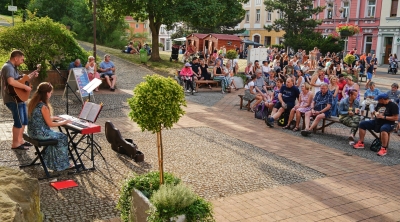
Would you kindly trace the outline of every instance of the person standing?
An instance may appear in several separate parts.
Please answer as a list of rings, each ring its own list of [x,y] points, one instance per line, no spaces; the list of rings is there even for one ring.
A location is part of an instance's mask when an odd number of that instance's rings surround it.
[[[107,82],[107,83],[110,87],[111,92],[112,91],[115,91],[115,85],[117,78],[115,74],[115,66],[113,62],[111,61],[110,60],[111,56],[107,54],[105,55],[104,56],[104,61],[100,63],[100,65],[101,77],[105,78]]]
[[[25,127],[28,123],[28,119],[25,102],[18,102],[15,96],[9,95],[9,88],[13,87],[18,88],[24,90],[28,93],[32,90],[31,87],[17,81],[21,77],[17,70],[17,67],[24,63],[24,53],[19,50],[15,50],[11,52],[9,61],[4,64],[1,70],[1,78],[2,94],[3,102],[12,113],[13,118],[14,122],[12,130],[13,139],[11,148],[14,149],[24,150],[28,149],[27,146],[33,146],[28,142],[23,141],[23,134]],[[31,78],[39,76],[37,70],[27,75]]]

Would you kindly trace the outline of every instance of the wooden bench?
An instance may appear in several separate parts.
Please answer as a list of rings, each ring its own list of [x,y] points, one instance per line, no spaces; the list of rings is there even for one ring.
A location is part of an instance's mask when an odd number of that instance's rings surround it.
[[[203,84],[210,85],[214,85],[218,87],[218,86],[221,81],[213,80],[195,80],[196,85],[196,89],[194,90],[198,91],[199,86]]]
[[[363,79],[364,77],[366,82],[367,80],[367,75],[364,73],[359,73],[359,77],[358,78],[359,82],[363,82],[362,78]]]
[[[250,107],[251,103],[255,100],[253,98],[252,100],[248,100],[248,101],[245,107],[247,108],[247,111],[250,111],[251,107],[251,105]],[[240,99],[240,109],[244,108],[243,107],[243,99],[244,95],[238,95]]]

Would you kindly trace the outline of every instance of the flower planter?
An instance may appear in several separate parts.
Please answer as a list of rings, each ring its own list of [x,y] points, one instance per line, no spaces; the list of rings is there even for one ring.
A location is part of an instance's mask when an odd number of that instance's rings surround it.
[[[353,33],[348,30],[344,30],[340,31],[340,36],[343,37],[348,37],[354,35]]]
[[[132,193],[132,198],[131,211],[130,220],[133,221],[147,221],[147,217],[150,215],[147,213],[150,209],[150,207],[153,207],[149,200],[141,191],[134,189]],[[182,222],[186,222],[186,218],[185,215],[180,215],[170,219],[172,220],[170,221]]]

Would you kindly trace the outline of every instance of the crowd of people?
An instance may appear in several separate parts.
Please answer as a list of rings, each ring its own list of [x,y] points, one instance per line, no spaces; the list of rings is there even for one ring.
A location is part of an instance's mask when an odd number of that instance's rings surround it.
[[[268,57],[260,65],[260,61],[249,62],[245,70],[245,74],[248,78],[245,88],[244,100],[254,100],[249,110],[256,113],[262,105],[268,108],[268,115],[265,119],[265,123],[270,127],[274,127],[275,121],[284,118],[282,129],[290,129],[294,131],[300,131],[300,125],[301,117],[304,116],[305,128],[301,131],[301,135],[309,136],[321,120],[333,116],[338,116],[341,123],[350,128],[348,139],[355,149],[364,148],[363,142],[366,130],[371,129],[381,133],[382,146],[377,154],[381,156],[386,155],[388,143],[388,134],[394,130],[398,130],[395,122],[399,120],[399,102],[400,94],[398,83],[393,83],[390,91],[382,92],[376,88],[372,78],[376,75],[376,55],[366,54],[358,55],[356,49],[349,52],[357,57],[353,65],[344,63],[340,54],[328,53],[324,57],[316,47],[308,54],[301,50],[292,56],[282,53],[277,50],[272,50]],[[359,73],[366,73],[367,81],[365,85],[359,85],[358,78]],[[359,133],[359,140],[355,141],[357,129]],[[365,89],[365,93],[361,95],[361,89]]]

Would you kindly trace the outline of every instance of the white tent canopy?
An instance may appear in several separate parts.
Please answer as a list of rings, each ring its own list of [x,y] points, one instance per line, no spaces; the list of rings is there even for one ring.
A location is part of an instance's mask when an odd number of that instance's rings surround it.
[[[180,41],[181,42],[186,41],[186,37],[183,37],[179,38],[173,39],[173,41]]]

